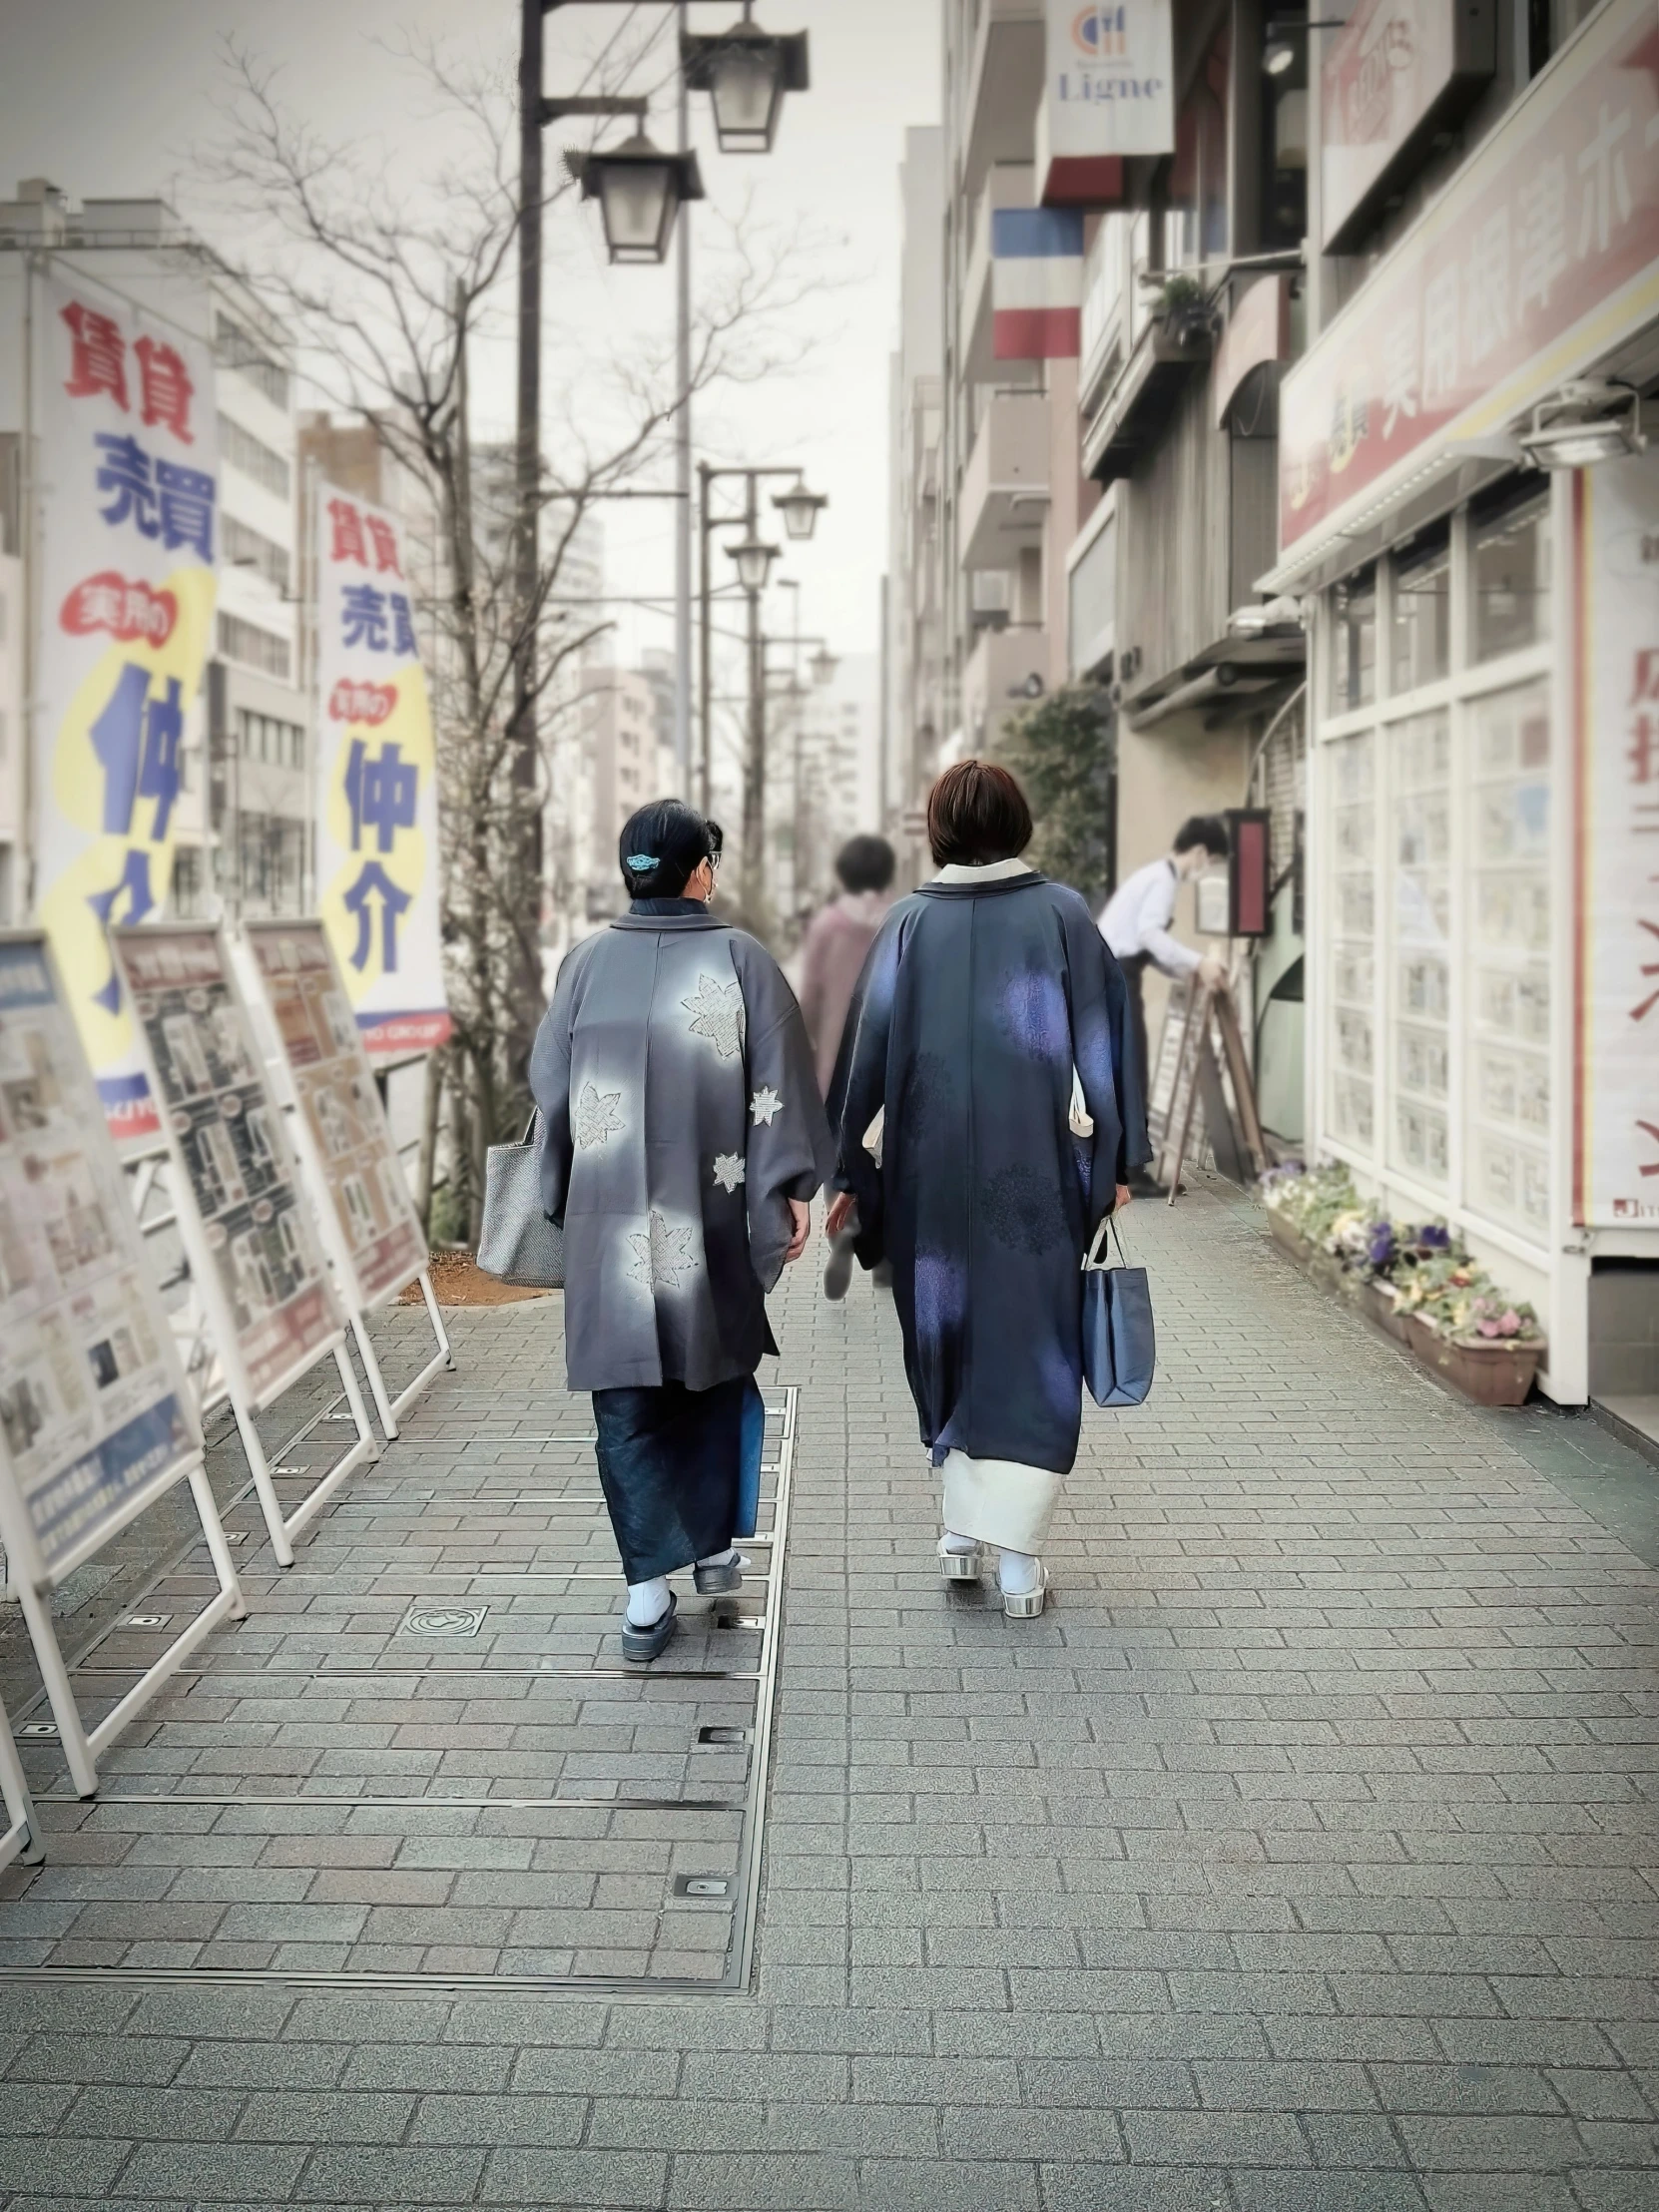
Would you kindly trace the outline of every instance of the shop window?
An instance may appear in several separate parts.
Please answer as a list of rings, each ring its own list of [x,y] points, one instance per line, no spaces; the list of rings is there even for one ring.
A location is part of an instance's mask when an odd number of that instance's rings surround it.
[[[200,847],[181,846],[175,849],[172,874],[171,905],[174,916],[181,919],[199,919],[203,911],[203,856]]]
[[[1549,1227],[1548,1146],[1551,1110],[1549,1082],[1549,712],[1547,684],[1542,681],[1481,699],[1471,707],[1470,755],[1472,866],[1470,1063],[1467,1075],[1469,1166],[1466,1197],[1474,1210],[1543,1242]]]
[[[1548,640],[1550,630],[1551,551],[1548,489],[1484,514],[1477,510],[1470,516],[1473,545],[1473,617],[1472,658],[1478,662],[1488,661]]]
[[[1397,561],[1394,575],[1390,683],[1392,694],[1402,695],[1448,676],[1450,664],[1450,562],[1448,531],[1442,528],[1429,543],[1416,547]]]
[[[1330,945],[1333,1021],[1330,1106],[1332,1134],[1367,1152],[1374,1146],[1374,1018],[1376,921],[1375,848],[1375,733],[1367,732],[1331,744],[1328,762],[1331,801],[1332,906]]]
[[[1262,194],[1260,240],[1241,243],[1241,249],[1253,244],[1266,251],[1295,249],[1307,234],[1309,111],[1309,42],[1305,29],[1306,7],[1273,6],[1269,11],[1281,35],[1272,43],[1276,67],[1259,69],[1255,95],[1261,100]]]
[[[1391,731],[1394,930],[1391,1058],[1394,1100],[1388,1150],[1390,1162],[1417,1179],[1444,1188],[1449,1181],[1449,1055],[1451,895],[1450,846],[1450,746],[1448,717],[1444,712],[1412,720]]]
[[[1598,4],[1598,0],[1527,0],[1527,40],[1528,74],[1535,76],[1576,31]]]
[[[1203,70],[1177,118],[1176,149],[1169,166],[1163,240],[1165,268],[1171,270],[1225,262],[1228,250],[1228,159],[1227,114],[1230,38],[1225,29],[1213,45]]]
[[[1375,570],[1338,587],[1333,596],[1332,651],[1330,712],[1343,714],[1373,703],[1376,697],[1377,603]]]

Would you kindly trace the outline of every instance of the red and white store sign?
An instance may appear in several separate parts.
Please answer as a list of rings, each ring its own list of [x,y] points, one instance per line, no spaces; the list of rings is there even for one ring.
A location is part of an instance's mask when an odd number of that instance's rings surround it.
[[[1497,434],[1540,397],[1659,315],[1659,0],[1613,0],[1511,112],[1284,381],[1280,432],[1280,542],[1282,562],[1328,537],[1465,442]]]
[[[1576,485],[1579,789],[1575,1220],[1592,1226],[1659,1225],[1659,451],[1584,472]]]

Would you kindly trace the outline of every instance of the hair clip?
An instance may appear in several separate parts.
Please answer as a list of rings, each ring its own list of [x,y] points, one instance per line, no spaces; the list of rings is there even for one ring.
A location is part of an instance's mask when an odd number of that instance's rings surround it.
[[[639,853],[634,853],[627,856],[626,865],[632,871],[639,874],[653,871],[661,864],[658,856]]]

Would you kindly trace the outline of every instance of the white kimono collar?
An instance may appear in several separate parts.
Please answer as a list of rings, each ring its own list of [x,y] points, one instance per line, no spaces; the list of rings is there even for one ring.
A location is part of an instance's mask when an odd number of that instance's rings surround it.
[[[1015,856],[989,863],[950,863],[941,868],[930,881],[947,884],[970,883],[976,884],[997,881],[1033,872],[1029,864],[1021,858]]]

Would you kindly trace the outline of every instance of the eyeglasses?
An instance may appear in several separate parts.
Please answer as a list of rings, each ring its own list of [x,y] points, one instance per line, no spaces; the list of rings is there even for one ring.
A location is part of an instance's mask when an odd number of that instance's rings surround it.
[[[715,849],[707,855],[711,869],[717,873],[720,869],[722,858],[722,853],[720,849]]]

